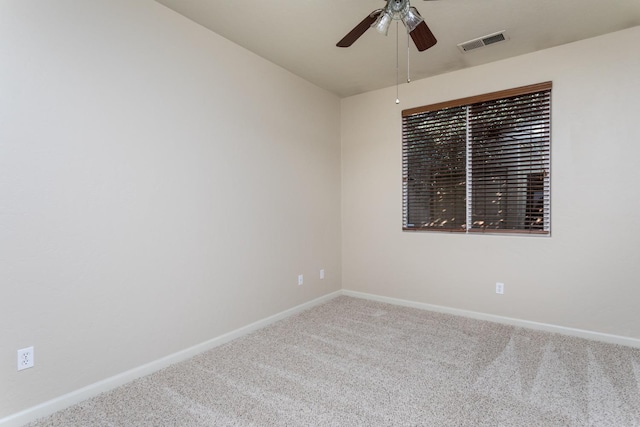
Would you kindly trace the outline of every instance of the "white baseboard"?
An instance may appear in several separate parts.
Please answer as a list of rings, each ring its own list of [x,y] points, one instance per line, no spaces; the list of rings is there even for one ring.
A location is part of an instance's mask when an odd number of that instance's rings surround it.
[[[582,338],[597,341],[637,348],[640,348],[640,339],[620,336],[554,325],[482,313],[429,304],[394,298],[347,290],[342,290],[342,295],[392,304],[425,310],[460,316],[526,328]]]
[[[0,419],[0,427],[19,427],[35,420],[49,415],[104,392],[109,391],[136,379],[150,374],[174,364],[188,359],[196,355],[267,326],[273,323],[328,301],[343,294],[341,291],[336,291],[253,323],[194,346],[98,382],[27,409]]]

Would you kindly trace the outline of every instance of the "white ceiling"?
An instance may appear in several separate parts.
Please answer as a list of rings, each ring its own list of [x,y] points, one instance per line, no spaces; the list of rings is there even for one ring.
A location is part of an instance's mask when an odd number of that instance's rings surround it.
[[[395,85],[396,81],[396,30],[393,22],[387,38],[371,28],[349,48],[337,48],[336,43],[369,13],[385,5],[383,0],[156,0],[188,18],[305,79],[342,97]],[[438,40],[433,48],[420,53],[411,43],[410,54],[410,75],[414,80],[531,52],[640,25],[640,0],[439,0],[433,1],[413,0],[412,5],[417,8]],[[509,41],[463,53],[456,47],[460,43],[505,29]],[[407,81],[407,33],[400,23],[399,46],[400,81]]]

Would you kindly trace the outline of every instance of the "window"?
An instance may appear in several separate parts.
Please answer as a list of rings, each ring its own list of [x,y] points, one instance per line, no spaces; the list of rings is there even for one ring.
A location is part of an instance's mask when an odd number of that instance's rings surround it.
[[[429,230],[477,232],[549,234],[550,226],[550,109],[551,83],[549,82],[403,111],[403,230]]]

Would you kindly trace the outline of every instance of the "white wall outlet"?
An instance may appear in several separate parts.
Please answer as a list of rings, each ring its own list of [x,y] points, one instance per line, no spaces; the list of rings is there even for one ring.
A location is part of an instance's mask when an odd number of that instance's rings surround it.
[[[319,275],[320,279],[324,279],[325,277],[325,271],[324,269],[320,269]]]
[[[303,285],[304,279],[302,274],[298,275],[298,285]]]
[[[19,371],[25,369],[30,368],[34,366],[34,347],[23,348],[17,351],[17,370]]]
[[[496,293],[499,294],[504,294],[504,283],[498,282],[496,284]]]

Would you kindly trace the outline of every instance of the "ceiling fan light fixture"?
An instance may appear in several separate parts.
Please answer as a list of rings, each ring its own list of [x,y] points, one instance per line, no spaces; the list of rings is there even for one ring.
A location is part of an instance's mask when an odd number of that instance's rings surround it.
[[[342,48],[351,46],[358,39],[370,28],[375,28],[377,32],[387,35],[392,20],[402,21],[415,45],[419,52],[423,51],[430,48],[436,44],[437,40],[416,8],[410,6],[409,0],[386,0],[386,7],[375,10],[367,16],[335,45]]]
[[[380,33],[386,36],[388,33],[389,27],[392,19],[391,15],[387,12],[383,11],[379,16],[372,26]]]
[[[402,20],[407,29],[408,33],[409,32],[413,31],[420,23],[424,21],[415,8],[412,6],[402,18]]]

